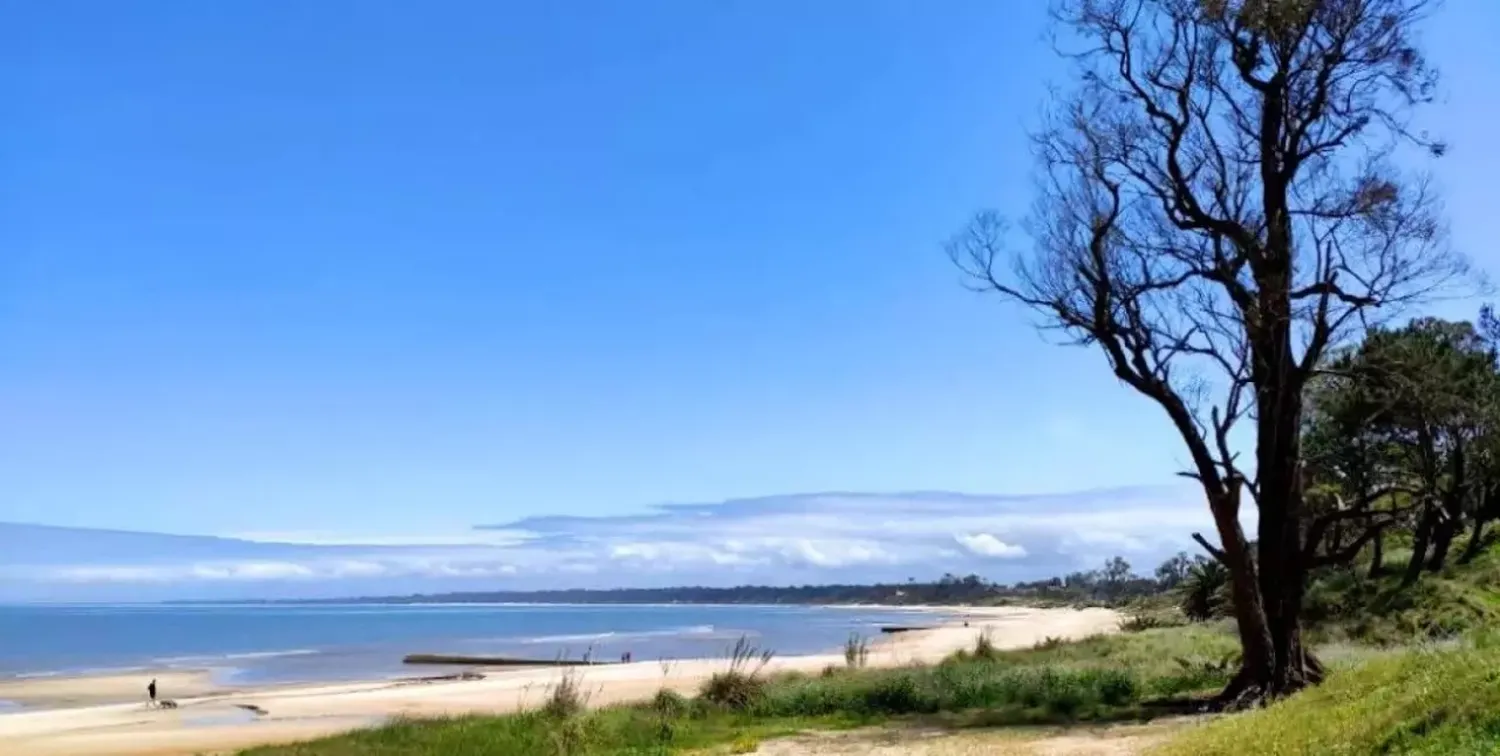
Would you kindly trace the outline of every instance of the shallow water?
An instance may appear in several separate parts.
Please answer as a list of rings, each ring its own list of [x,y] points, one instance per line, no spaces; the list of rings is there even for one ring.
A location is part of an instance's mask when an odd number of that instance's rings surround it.
[[[306,606],[150,606],[0,606],[0,677],[171,668],[213,670],[217,682],[232,684],[339,681],[452,673],[458,668],[402,665],[401,658],[410,653],[514,656],[540,659],[579,658],[589,652],[595,659],[614,660],[628,650],[635,661],[722,656],[740,636],[783,655],[837,651],[852,631],[873,637],[881,624],[917,624],[927,621],[907,611],[784,606],[670,606],[392,605],[355,604]]]

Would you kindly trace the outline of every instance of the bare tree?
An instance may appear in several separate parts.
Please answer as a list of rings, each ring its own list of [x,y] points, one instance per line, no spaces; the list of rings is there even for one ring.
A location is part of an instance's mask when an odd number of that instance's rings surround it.
[[[1035,143],[1042,170],[1038,200],[1027,222],[1033,253],[1008,255],[1005,223],[986,212],[951,242],[948,252],[976,287],[1029,306],[1072,341],[1100,348],[1115,376],[1162,408],[1188,447],[1191,477],[1203,484],[1220,545],[1194,535],[1232,574],[1232,603],[1243,649],[1242,668],[1220,698],[1228,706],[1279,696],[1321,679],[1322,668],[1303,646],[1299,618],[1307,570],[1317,555],[1305,536],[1314,524],[1304,506],[1299,441],[1303,387],[1328,350],[1375,315],[1411,303],[1464,272],[1464,264],[1447,249],[1435,199],[1425,181],[1396,167],[1398,152],[1439,155],[1443,147],[1411,129],[1412,111],[1430,98],[1435,83],[1413,36],[1428,7],[1424,0],[1058,0],[1052,11],[1062,33],[1086,48],[1069,54],[1077,64],[1077,86],[1059,97]],[[1254,433],[1254,462],[1241,461],[1230,438],[1241,420]],[[1254,550],[1238,519],[1246,494],[1259,509]]]

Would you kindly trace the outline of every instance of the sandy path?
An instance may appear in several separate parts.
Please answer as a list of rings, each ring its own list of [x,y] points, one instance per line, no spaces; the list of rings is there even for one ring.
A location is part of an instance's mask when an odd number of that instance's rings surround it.
[[[420,683],[373,683],[254,690],[192,697],[176,696],[181,708],[170,711],[148,709],[138,702],[0,715],[0,752],[44,756],[154,756],[229,751],[254,745],[296,741],[375,724],[393,715],[432,715],[511,711],[538,703],[563,672],[550,668],[490,672],[485,680]],[[986,608],[966,610],[967,616],[939,628],[891,636],[872,647],[869,664],[882,666],[935,661],[957,649],[971,646],[980,633],[988,632],[998,648],[1026,648],[1048,637],[1079,638],[1118,629],[1120,615],[1105,609]],[[593,705],[645,699],[664,686],[686,692],[695,690],[709,675],[724,668],[724,660],[683,660],[666,666],[654,661],[586,669],[581,679]],[[74,678],[70,681],[48,679],[47,697],[25,692],[30,680],[14,683],[16,700],[65,700],[74,695],[67,685],[77,685],[79,691],[125,684],[123,678]],[[768,669],[812,671],[844,663],[841,654],[776,658]],[[267,713],[258,716],[236,705],[254,705]],[[137,689],[143,680],[137,675],[127,680]]]
[[[1170,734],[1172,725],[1150,724],[1068,728],[1061,731],[1024,728],[956,733],[952,731],[892,728],[829,733],[814,733],[766,742],[755,752],[759,756],[979,756],[1133,756],[1162,741]]]

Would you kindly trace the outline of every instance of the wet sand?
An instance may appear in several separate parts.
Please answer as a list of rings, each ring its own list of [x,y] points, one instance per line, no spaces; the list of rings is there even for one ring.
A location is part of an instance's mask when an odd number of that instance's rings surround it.
[[[155,677],[162,697],[193,698],[211,695],[226,688],[215,685],[208,670],[164,670],[102,675],[36,677],[7,680],[0,679],[0,700],[9,701],[28,709],[75,707],[146,700],[148,682]]]
[[[502,713],[537,705],[564,672],[556,668],[522,669],[485,670],[485,680],[395,681],[215,691],[206,672],[143,673],[128,676],[41,678],[0,683],[0,697],[31,706],[73,707],[0,714],[0,752],[49,756],[161,756],[232,751],[257,745],[297,741],[373,725],[393,716],[431,716],[481,712]],[[1012,607],[959,610],[944,606],[946,625],[874,638],[868,663],[875,667],[937,661],[957,649],[970,647],[981,633],[988,632],[997,648],[1026,648],[1049,637],[1074,639],[1118,630],[1120,615],[1105,609],[1040,609]],[[726,664],[722,658],[670,662],[645,661],[576,670],[593,706],[642,699],[665,687],[689,693]],[[812,672],[844,663],[841,653],[775,658],[767,670]],[[144,683],[157,676],[163,696],[180,704],[176,710],[151,709],[144,704]],[[243,707],[259,707],[260,715]]]

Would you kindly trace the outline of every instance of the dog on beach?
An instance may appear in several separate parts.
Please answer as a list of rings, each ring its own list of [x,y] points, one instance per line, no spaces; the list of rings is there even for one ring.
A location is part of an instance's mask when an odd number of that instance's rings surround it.
[[[163,699],[157,702],[157,707],[164,709],[178,709],[178,703],[171,699]]]

